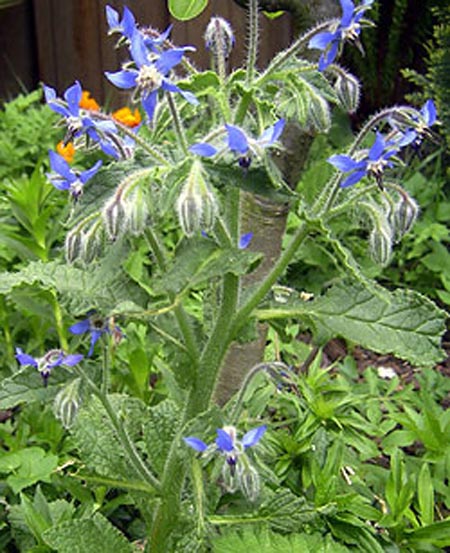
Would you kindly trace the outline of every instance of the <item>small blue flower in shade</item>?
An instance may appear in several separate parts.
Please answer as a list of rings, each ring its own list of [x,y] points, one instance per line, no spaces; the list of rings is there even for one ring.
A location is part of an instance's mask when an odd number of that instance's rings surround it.
[[[117,325],[116,326],[111,318],[103,318],[93,312],[85,319],[71,326],[68,330],[73,334],[77,335],[79,334],[90,333],[91,338],[90,347],[88,354],[88,358],[92,356],[95,345],[102,335],[107,334],[112,335],[115,340],[118,341],[124,336],[121,330]]]
[[[169,80],[167,76],[176,65],[180,63],[186,51],[192,49],[191,47],[176,48],[164,51],[160,54],[150,52],[141,33],[135,32],[131,39],[130,52],[136,68],[123,69],[116,72],[105,72],[106,77],[118,88],[129,89],[134,89],[133,100],[140,98],[143,107],[150,121],[152,120],[157,103],[159,90],[180,93],[190,104],[198,104],[198,100],[192,93],[183,90]]]
[[[411,144],[416,147],[420,146],[423,137],[429,134],[429,130],[437,121],[437,113],[435,105],[432,99],[428,99],[420,110],[418,117],[414,117],[412,122],[415,125],[403,132],[399,131],[399,135],[393,137],[399,147],[404,147]]]
[[[117,127],[112,121],[95,119],[96,115],[95,112],[90,113],[80,107],[79,105],[82,98],[82,87],[77,80],[73,85],[66,90],[63,95],[64,99],[58,98],[55,90],[49,86],[43,85],[44,94],[47,105],[54,111],[65,118],[68,129],[68,133],[64,142],[68,142],[85,135],[94,142],[97,143],[105,154],[118,158],[117,137]]]
[[[320,56],[318,68],[322,71],[332,64],[336,58],[339,50],[345,40],[358,41],[362,25],[362,19],[366,10],[370,8],[374,0],[364,0],[357,8],[352,0],[340,0],[342,11],[342,17],[338,24],[332,30],[318,33],[309,41],[309,47],[312,48],[322,50],[322,55]]]
[[[380,188],[382,187],[382,178],[385,167],[391,167],[393,163],[388,160],[400,150],[397,144],[392,141],[386,141],[382,135],[377,132],[375,140],[372,146],[361,160],[356,160],[347,155],[340,154],[331,156],[327,161],[339,170],[349,174],[341,183],[342,188],[348,187],[354,185],[367,175],[375,177]]]
[[[48,351],[43,357],[35,358],[28,354],[24,353],[21,348],[17,347],[15,356],[21,366],[33,366],[38,370],[42,377],[45,385],[47,385],[47,381],[53,368],[61,365],[64,366],[73,366],[79,363],[83,359],[83,355],[79,354],[66,354],[61,350],[56,349]]]
[[[249,232],[244,234],[240,236],[238,243],[238,248],[242,250],[247,248],[250,244],[251,241],[253,237],[253,232]]]
[[[244,454],[247,449],[256,445],[260,441],[267,428],[264,424],[249,431],[243,436],[242,440],[238,440],[236,428],[232,426],[226,426],[217,430],[217,437],[215,441],[215,449],[225,456],[226,462],[233,472],[240,455]],[[195,437],[187,437],[182,439],[188,446],[197,451],[203,453],[210,447],[200,439]]]
[[[256,139],[249,137],[240,127],[231,125],[225,125],[227,136],[227,145],[229,150],[234,153],[239,155],[239,163],[243,168],[248,168],[251,162],[252,155],[262,157],[264,150],[274,145],[281,135],[284,129],[285,123],[285,119],[280,119],[273,125],[264,130],[260,137]],[[201,142],[195,144],[189,148],[190,152],[203,157],[212,157],[218,152],[217,148],[206,142]]]
[[[47,176],[53,186],[60,190],[67,190],[75,201],[82,195],[84,186],[98,171],[102,164],[101,160],[97,161],[93,167],[81,172],[73,170],[64,158],[55,152],[49,150],[50,166],[53,172],[47,174]]]

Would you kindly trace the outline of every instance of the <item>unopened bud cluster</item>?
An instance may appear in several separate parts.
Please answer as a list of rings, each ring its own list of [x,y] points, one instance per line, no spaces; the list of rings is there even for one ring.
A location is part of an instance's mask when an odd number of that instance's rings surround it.
[[[419,207],[416,201],[412,197],[405,193],[402,193],[399,199],[394,206],[391,218],[391,222],[394,232],[394,238],[395,242],[399,242],[403,237],[406,234],[411,230],[419,214]]]
[[[345,111],[351,114],[356,112],[358,108],[360,100],[360,82],[355,76],[345,71],[341,71],[338,76],[334,84],[334,88],[337,94],[339,102]]]
[[[80,388],[81,380],[78,378],[73,380],[58,392],[54,401],[54,412],[65,428],[69,428],[72,425],[77,413],[81,402],[80,395]]]
[[[185,235],[189,237],[201,230],[206,231],[210,230],[214,225],[218,210],[217,200],[203,177],[203,172],[201,162],[196,159],[192,166],[187,179],[178,198],[176,205],[176,209],[180,225]]]
[[[233,31],[229,23],[224,19],[220,17],[212,17],[206,28],[204,37],[206,48],[211,51],[214,56],[220,56],[226,59],[229,57],[235,41]]]

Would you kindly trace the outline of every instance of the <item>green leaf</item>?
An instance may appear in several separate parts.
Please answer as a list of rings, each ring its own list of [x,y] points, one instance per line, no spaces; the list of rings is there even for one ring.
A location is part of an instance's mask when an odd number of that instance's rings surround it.
[[[122,533],[107,520],[104,516],[99,513],[95,513],[91,519],[81,519],[69,521],[49,529],[44,532],[43,537],[46,543],[60,553],[85,553],[89,552],[102,553],[133,553],[134,549]]]
[[[434,520],[434,489],[428,463],[424,463],[419,474],[417,484],[417,491],[420,513],[420,517],[422,525],[425,526],[432,524]]]
[[[213,540],[213,553],[247,553],[251,551],[256,551],[260,553],[346,553],[350,551],[347,547],[333,540],[330,535],[324,536],[317,534],[291,534],[286,536],[265,530],[257,531],[247,527],[245,530],[240,532],[232,531],[227,532],[223,535]]]
[[[445,519],[407,533],[410,541],[415,542],[420,541],[440,547],[450,546],[450,518]]]
[[[445,330],[446,314],[429,299],[414,291],[400,289],[391,292],[378,286],[368,288],[358,282],[348,285],[341,283],[328,290],[325,294],[310,302],[303,302],[295,298],[282,307],[257,310],[257,316],[261,319],[288,318],[304,318],[315,328],[316,337],[321,344],[338,336],[379,353],[391,353],[417,366],[433,365],[444,359],[444,353],[440,346],[441,338]]]
[[[14,493],[18,493],[27,487],[40,481],[49,483],[51,480],[51,475],[58,465],[58,457],[38,447],[30,447],[15,452],[7,453],[0,458],[0,472],[5,473],[12,473],[5,480],[12,489]]]
[[[168,4],[169,10],[172,16],[179,20],[184,21],[197,17],[206,7],[208,3],[208,0],[168,0]]]

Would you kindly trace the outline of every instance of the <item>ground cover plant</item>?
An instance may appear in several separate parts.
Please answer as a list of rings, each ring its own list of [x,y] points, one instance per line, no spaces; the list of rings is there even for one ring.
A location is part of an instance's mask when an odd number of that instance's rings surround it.
[[[130,91],[130,106],[109,114],[76,82],[60,95],[49,83],[43,86],[46,108],[57,114],[66,129],[62,141],[32,173],[30,190],[42,192],[29,202],[17,200],[20,189],[9,196],[29,218],[31,207],[42,206],[43,222],[31,236],[31,247],[6,260],[0,284],[5,373],[0,385],[0,405],[6,419],[1,428],[0,472],[4,475],[1,535],[3,549],[11,551],[235,552],[257,547],[262,551],[438,551],[450,544],[448,469],[450,417],[440,404],[449,390],[448,382],[432,368],[445,356],[440,346],[446,314],[424,295],[407,287],[387,288],[375,281],[419,216],[419,205],[399,179],[407,156],[434,135],[439,113],[431,97],[419,106],[389,106],[370,118],[355,135],[343,124],[345,112],[358,110],[359,80],[336,62],[345,43],[357,43],[374,2],[341,0],[342,16],[306,31],[262,71],[257,71],[259,7],[257,0],[248,4],[248,49],[245,67],[230,71],[227,60],[235,41],[230,25],[220,18],[213,18],[205,31],[205,44],[211,53],[212,69],[200,72],[189,61],[190,45],[173,45],[169,29],[161,33],[136,21],[130,9],[105,8],[109,29],[128,56],[122,67],[105,75],[117,88]],[[417,378],[421,392],[385,368],[358,373],[350,357],[324,368],[321,347],[336,336],[380,353],[390,353],[422,369]],[[170,2],[175,14],[186,19],[207,2]],[[317,279],[301,279],[301,266],[317,255]],[[56,212],[60,226],[48,240],[49,222]],[[297,339],[300,333],[309,333],[310,345]]]

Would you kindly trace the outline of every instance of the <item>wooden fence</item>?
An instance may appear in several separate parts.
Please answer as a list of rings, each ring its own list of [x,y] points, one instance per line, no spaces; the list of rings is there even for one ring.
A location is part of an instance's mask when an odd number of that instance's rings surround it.
[[[116,37],[108,37],[105,10],[106,3],[121,11],[125,4],[132,10],[140,24],[163,30],[170,24],[174,24],[171,39],[177,45],[194,45],[196,49],[191,58],[199,68],[208,67],[209,56],[204,47],[202,34],[211,15],[221,15],[230,22],[235,32],[236,44],[230,59],[231,66],[236,67],[241,63],[244,54],[246,35],[246,24],[245,11],[230,0],[210,0],[208,9],[194,20],[187,22],[173,21],[168,11],[166,0],[56,0],[24,0],[19,6],[0,11],[0,34],[5,44],[11,44],[19,36],[26,43],[19,53],[15,52],[16,60],[10,59],[1,71],[10,72],[11,67],[19,66],[23,74],[19,76],[28,88],[43,82],[54,87],[61,92],[78,78],[84,88],[90,90],[95,98],[102,102],[109,98],[114,104],[122,101],[120,95],[126,96],[108,83],[103,74],[105,70],[114,71],[119,69],[125,52],[114,50]],[[287,13],[278,19],[270,22],[262,15],[261,22],[263,30],[259,62],[262,68],[273,54],[289,44],[292,35],[291,20]],[[15,21],[15,31],[9,30],[7,21]],[[17,25],[22,25],[22,29],[18,34]]]

